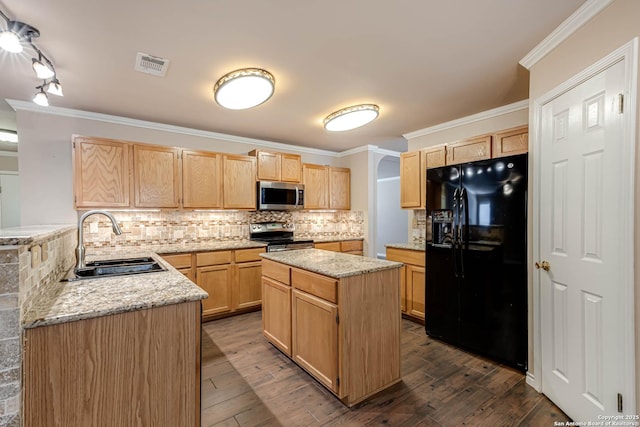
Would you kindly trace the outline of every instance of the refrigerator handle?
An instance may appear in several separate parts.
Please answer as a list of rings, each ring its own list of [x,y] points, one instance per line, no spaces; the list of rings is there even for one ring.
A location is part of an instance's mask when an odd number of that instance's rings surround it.
[[[462,188],[460,192],[460,197],[459,208],[462,212],[462,215],[464,219],[464,224],[462,220],[460,222],[460,229],[459,233],[460,237],[460,275],[463,279],[465,277],[464,258],[464,251],[468,249],[469,237],[468,225],[469,221],[468,202],[466,189]]]
[[[452,245],[451,245],[454,271],[454,275],[457,279],[459,277],[458,270],[458,261],[457,263],[458,256],[457,252],[459,235],[458,234],[459,210],[459,189],[455,188],[453,196],[453,209],[454,207],[452,230],[453,234]]]

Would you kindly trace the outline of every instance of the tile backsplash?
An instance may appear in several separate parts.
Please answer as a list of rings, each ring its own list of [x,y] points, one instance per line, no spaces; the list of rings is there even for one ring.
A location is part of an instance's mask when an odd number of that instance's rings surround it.
[[[418,210],[413,210],[413,217],[411,229],[411,241],[415,243],[422,243],[426,241],[431,240],[432,229],[431,224],[431,218],[426,215],[426,209],[420,209]]]
[[[214,241],[249,239],[249,223],[278,221],[294,224],[296,238],[324,239],[359,238],[364,237],[364,216],[362,211],[307,212],[260,211],[256,212],[214,212],[180,211],[154,212],[147,211],[127,212],[112,211],[124,233],[118,237],[113,234],[110,221],[102,215],[95,215],[88,218],[84,226],[84,240],[86,248],[117,247],[129,247],[175,243],[184,244]]]

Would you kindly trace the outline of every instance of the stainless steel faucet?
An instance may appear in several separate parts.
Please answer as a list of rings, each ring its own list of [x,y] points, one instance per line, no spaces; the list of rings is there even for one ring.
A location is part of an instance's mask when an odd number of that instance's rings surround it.
[[[97,214],[102,214],[106,216],[111,220],[113,232],[117,235],[122,234],[122,231],[116,220],[111,213],[103,210],[91,210],[84,213],[80,218],[78,222],[78,245],[76,249],[76,258],[77,260],[75,270],[85,267],[85,248],[83,242],[83,224],[86,218],[92,215]]]

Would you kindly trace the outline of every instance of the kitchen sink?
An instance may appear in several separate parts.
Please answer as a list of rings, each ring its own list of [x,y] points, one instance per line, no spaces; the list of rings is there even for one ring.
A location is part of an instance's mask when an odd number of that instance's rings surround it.
[[[63,281],[69,281],[92,278],[121,276],[165,271],[166,269],[151,257],[140,257],[136,258],[121,259],[105,260],[100,260],[89,262],[82,268],[70,270]]]

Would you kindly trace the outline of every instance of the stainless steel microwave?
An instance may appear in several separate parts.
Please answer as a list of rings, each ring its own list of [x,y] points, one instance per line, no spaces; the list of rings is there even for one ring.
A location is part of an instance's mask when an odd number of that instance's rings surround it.
[[[258,210],[293,210],[302,209],[304,205],[304,184],[296,184],[279,182],[261,181],[257,183],[258,206]]]

